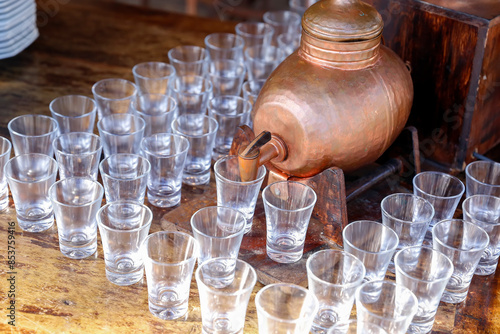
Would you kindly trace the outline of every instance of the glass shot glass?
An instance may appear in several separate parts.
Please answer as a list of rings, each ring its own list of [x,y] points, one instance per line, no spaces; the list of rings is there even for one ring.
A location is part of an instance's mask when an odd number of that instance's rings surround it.
[[[9,161],[11,153],[11,149],[12,145],[8,139],[0,136],[0,211],[4,210],[8,207],[9,203],[9,190],[5,172],[4,168],[7,162]]]
[[[8,161],[3,169],[10,188],[14,202],[19,227],[24,231],[31,232],[42,232],[52,227],[54,220],[53,208],[48,193],[50,186],[55,182],[58,168],[56,160],[44,154],[38,153],[32,153],[18,155]]]
[[[177,77],[186,76],[202,76],[206,75],[209,61],[210,59],[209,54],[206,49],[198,46],[188,45],[183,45],[172,48],[168,52],[169,63],[175,68]]]
[[[189,292],[194,268],[199,251],[199,247],[197,241],[192,237],[186,233],[161,231],[150,234],[143,243],[141,251],[143,255],[147,280],[149,309],[152,314],[157,317],[164,320],[171,320],[179,318],[185,315],[188,309]]]
[[[489,161],[476,161],[467,165],[465,170],[466,178],[466,196],[469,197],[473,195],[482,194],[500,197],[500,163]]]
[[[88,177],[94,180],[97,180],[99,164],[102,152],[102,145],[100,137],[94,134],[86,132],[72,132],[63,134],[54,140],[53,145],[55,156],[59,166],[59,176],[61,180],[69,177]]]
[[[317,334],[323,334],[336,323],[348,320],[354,303],[356,289],[362,284],[365,274],[365,269],[363,263],[353,255],[339,250],[328,249],[316,252],[309,257],[306,263],[308,282],[308,289],[313,292],[319,302],[319,310],[314,319],[311,332]]]
[[[413,177],[413,182],[414,194],[424,198],[430,202],[433,205],[435,213],[433,218],[429,226],[429,230],[438,222],[444,219],[449,219],[453,218],[454,213],[465,190],[465,187],[462,182],[457,178],[448,174],[440,172],[422,172]]]
[[[257,177],[255,180],[243,182],[240,177],[238,158],[237,156],[227,156],[216,161],[214,165],[214,170],[216,182],[217,194],[217,206],[223,206],[230,207],[244,213],[246,220],[245,233],[251,230],[255,207],[261,186],[266,174],[266,167],[260,166],[257,173]]]
[[[161,133],[144,138],[141,145],[144,157],[151,163],[151,171],[147,183],[148,202],[157,207],[171,207],[180,203],[181,197],[182,180],[183,172],[189,148],[189,142],[185,137],[173,134]]]
[[[448,257],[453,262],[454,270],[442,296],[441,301],[448,303],[459,303],[465,300],[467,296],[470,284],[477,266],[482,255],[489,243],[489,236],[482,228],[474,224],[458,219],[453,219],[439,221],[432,229],[433,241],[433,248],[439,251]]]
[[[178,115],[191,114],[205,114],[209,100],[213,92],[213,86],[210,80],[204,77],[200,76],[187,75],[175,78],[172,84],[172,96],[176,99],[178,106]]]
[[[101,184],[87,177],[71,177],[55,182],[49,189],[48,194],[52,203],[57,225],[59,240],[59,245],[61,253],[67,257],[74,259],[80,259],[88,257],[95,253],[97,249],[97,227],[96,216],[101,204],[104,192]]]
[[[165,94],[151,94],[147,93],[145,94],[139,94],[135,103],[134,104],[134,108],[135,114],[142,118],[145,121],[144,138],[158,133],[167,133],[171,132],[171,124],[178,111],[177,104],[174,98]]]
[[[151,169],[151,165],[147,158],[135,154],[115,154],[106,158],[100,163],[99,168],[105,192],[106,202],[109,203],[120,200],[125,200],[137,202],[143,205],[145,196],[148,179]]]
[[[235,26],[235,30],[236,34],[243,38],[244,42],[244,49],[256,45],[260,45],[265,47],[269,46],[272,40],[274,32],[274,28],[270,24],[262,22],[240,22]]]
[[[220,96],[217,96],[210,100],[208,109],[209,115],[217,121],[218,127],[213,150],[213,159],[217,160],[222,157],[228,155],[232,145],[233,139],[237,131],[238,126],[250,123],[251,104],[242,97],[231,95],[224,95]]]
[[[281,34],[277,37],[277,44],[280,49],[283,50],[284,55],[284,59],[290,55],[298,49],[300,45],[301,41],[301,33],[300,28],[296,30],[298,31],[289,31],[285,33]]]
[[[396,275],[396,282],[408,288],[414,293],[418,300],[418,309],[408,329],[408,333],[426,333],[430,332],[433,326],[440,300],[454,270],[452,261],[444,254],[432,248],[423,246],[416,246],[403,249],[397,252],[395,257]]]
[[[397,251],[405,247],[422,245],[424,238],[434,214],[434,207],[425,199],[409,193],[397,193],[389,195],[382,200],[381,204],[382,220],[382,224],[394,230],[398,236],[399,242]],[[392,258],[389,266],[389,270],[394,273],[394,262]]]
[[[124,113],[132,113],[132,103],[135,101],[137,93],[137,89],[134,83],[124,79],[114,78],[100,80],[95,83],[92,88],[93,95],[97,106],[97,111],[99,120],[108,115]]]
[[[195,272],[195,276],[199,292],[202,321],[202,333],[243,333],[246,311],[252,291],[256,283],[257,277],[255,270],[250,265],[243,261],[230,258],[214,258],[200,264]],[[227,261],[234,262],[232,280],[222,287],[218,284],[218,280],[213,281],[213,277],[218,275],[218,263]]]
[[[131,285],[140,281],[144,275],[144,263],[140,249],[142,244],[148,235],[152,220],[153,215],[151,211],[147,206],[133,202],[123,201],[117,201],[112,203],[108,203],[99,209],[97,213],[97,222],[102,242],[105,264],[106,277],[111,283],[122,286]]]
[[[384,225],[374,221],[365,220],[361,220],[350,223],[344,228],[342,233],[344,246],[345,251],[355,256],[363,262],[366,270],[365,281],[383,280],[391,259],[399,244],[399,239],[397,234],[390,228]]]
[[[374,324],[384,329],[389,334],[405,334],[418,309],[418,299],[412,291],[404,286],[391,281],[369,281],[364,283],[357,289],[355,297],[356,303],[357,321],[366,324]]]
[[[248,80],[252,80],[267,79],[277,66],[282,62],[284,54],[282,49],[281,51],[278,47],[272,46],[266,46],[254,45],[256,46],[247,47],[245,53],[245,62],[247,69]]]
[[[235,34],[227,33],[214,33],[207,35],[204,41],[206,49],[208,52],[211,60],[224,59],[238,60],[242,60],[243,56],[244,40],[242,37]]]
[[[87,132],[92,133],[94,128],[97,111],[96,104],[94,100],[86,96],[78,95],[67,95],[65,96],[58,97],[51,101],[49,108],[52,116],[58,123],[60,133],[62,134],[70,132]]]
[[[8,123],[8,127],[15,155],[34,153],[41,153],[53,158],[53,148],[52,143],[59,133],[59,128],[57,122],[51,117],[40,115],[21,115],[13,119]]]
[[[218,122],[212,117],[199,114],[185,114],[178,117],[172,122],[172,129],[174,133],[185,137],[190,142],[183,174],[183,183],[191,186],[208,184],[210,180],[210,172],[212,157],[212,153],[218,128]]]
[[[176,74],[175,68],[171,65],[163,62],[144,62],[135,65],[132,69],[135,83],[139,94],[169,94],[169,83],[175,78]]]
[[[487,233],[490,239],[489,244],[483,253],[475,272],[475,275],[482,275],[480,276],[490,275],[496,272],[500,255],[500,198],[487,195],[473,195],[465,199],[462,204],[463,214],[463,219],[468,222],[470,222],[484,229]]]
[[[302,16],[308,8],[318,1],[319,0],[289,0],[289,4],[290,10]]]
[[[299,30],[301,26],[301,21],[302,17],[298,14],[292,11],[288,10],[277,10],[275,11],[268,11],[263,14],[263,22],[270,24],[274,28],[273,41],[273,45],[278,45],[277,40],[278,36],[282,34]]]
[[[213,96],[226,95],[240,95],[241,89],[246,72],[246,69],[242,59],[239,61],[224,59],[214,60],[210,62],[208,75],[213,85]]]
[[[113,154],[121,153],[140,154],[140,144],[143,137],[146,125],[145,121],[141,117],[130,114],[112,114],[104,117],[98,121],[97,125],[102,142],[105,157],[108,157]]]
[[[317,195],[312,188],[302,183],[289,181],[279,181],[266,186],[262,193],[262,197],[265,209],[267,233],[266,244],[266,250],[268,257],[277,262],[282,263],[293,263],[298,261],[302,258],[306,235],[311,215],[317,199]]]
[[[264,85],[266,81],[265,79],[261,79],[259,80],[253,80],[247,81],[242,85],[243,97],[243,98],[251,103],[252,107],[255,103],[261,90]]]
[[[203,263],[214,258],[228,258],[237,259],[243,236],[246,223],[246,219],[242,213],[229,207],[213,206],[200,209],[191,216],[191,226],[193,235],[200,245],[200,256],[198,262]],[[220,267],[223,268],[224,264],[220,262]]]
[[[381,327],[377,325],[371,323],[367,323],[354,319],[343,322],[338,322],[327,331],[326,334],[360,334],[358,333],[367,334],[387,334],[387,332]]]
[[[259,333],[282,333],[309,334],[313,320],[319,309],[319,304],[317,299],[312,292],[298,285],[285,283],[275,283],[264,287],[256,294],[255,301],[257,312]]]

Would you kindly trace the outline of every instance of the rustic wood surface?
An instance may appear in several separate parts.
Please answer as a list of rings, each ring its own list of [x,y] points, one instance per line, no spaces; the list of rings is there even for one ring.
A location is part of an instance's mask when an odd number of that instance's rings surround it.
[[[46,13],[47,21],[41,21],[40,36],[33,45],[16,57],[0,61],[0,135],[8,137],[7,122],[17,115],[30,113],[49,114],[48,105],[53,98],[67,94],[80,94],[91,96],[91,85],[100,79],[112,77],[132,78],[131,68],[138,62],[153,60],[167,60],[167,50],[180,44],[203,45],[203,38],[209,33],[219,31],[232,32],[235,23],[183,16],[88,0],[75,1],[53,1],[57,5],[39,15]],[[59,251],[56,225],[43,233],[26,233],[15,226],[15,267],[10,269],[7,262],[8,222],[16,222],[14,205],[11,198],[8,209],[0,214],[0,306],[1,310],[0,333],[201,333],[201,317],[197,284],[192,280],[188,314],[185,318],[175,321],[161,321],[148,312],[146,280],[128,287],[115,286],[106,280],[101,242],[95,255],[84,260],[72,260],[63,256]],[[500,309],[499,278],[498,274],[473,279],[469,295],[466,301],[458,305],[440,304],[433,333],[500,333],[500,320],[498,314]],[[215,186],[213,176],[210,185],[195,187],[183,186],[181,205],[171,209],[152,208],[155,217],[150,232],[162,230],[190,230],[188,223],[191,216],[197,209],[216,203]],[[380,200],[388,194],[408,188],[408,184],[396,176],[379,184],[347,205],[349,221],[360,219],[380,219]],[[265,244],[263,201],[259,198],[252,232],[244,239],[240,256],[250,262],[258,257],[263,266],[275,267],[277,273],[284,267],[270,262],[260,250]],[[308,237],[305,258],[317,247],[336,247],[321,237],[322,226],[312,219]],[[255,294],[263,285],[258,282],[251,297],[246,317],[245,333],[257,333],[257,318],[254,300]],[[15,280],[16,327],[7,324],[10,284],[7,279],[13,275]],[[301,284],[305,284],[304,259],[293,270]],[[284,281],[288,277],[276,277]],[[386,279],[395,279],[391,274]]]

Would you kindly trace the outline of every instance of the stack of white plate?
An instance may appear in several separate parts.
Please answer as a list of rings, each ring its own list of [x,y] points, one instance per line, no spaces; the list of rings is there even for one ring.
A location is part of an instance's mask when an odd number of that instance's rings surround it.
[[[36,23],[36,5],[34,0],[0,0],[0,59],[11,57],[16,55],[30,45],[39,35]]]

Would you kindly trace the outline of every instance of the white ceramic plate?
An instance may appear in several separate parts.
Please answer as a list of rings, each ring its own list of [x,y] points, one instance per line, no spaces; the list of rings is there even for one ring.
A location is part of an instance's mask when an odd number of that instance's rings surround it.
[[[13,48],[8,50],[4,50],[0,49],[0,59],[3,59],[15,56],[25,49],[34,42],[39,35],[38,29],[35,26],[35,29],[31,31],[29,35],[28,35],[17,46]]]

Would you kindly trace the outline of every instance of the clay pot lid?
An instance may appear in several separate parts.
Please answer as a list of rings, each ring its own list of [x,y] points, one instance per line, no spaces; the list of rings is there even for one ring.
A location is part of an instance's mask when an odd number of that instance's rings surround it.
[[[381,34],[383,27],[383,21],[381,16],[374,7],[364,2],[357,0],[322,0],[311,6],[305,13],[302,20],[302,26],[304,31],[312,36],[322,40],[342,42],[347,42],[367,40],[372,39]]]

